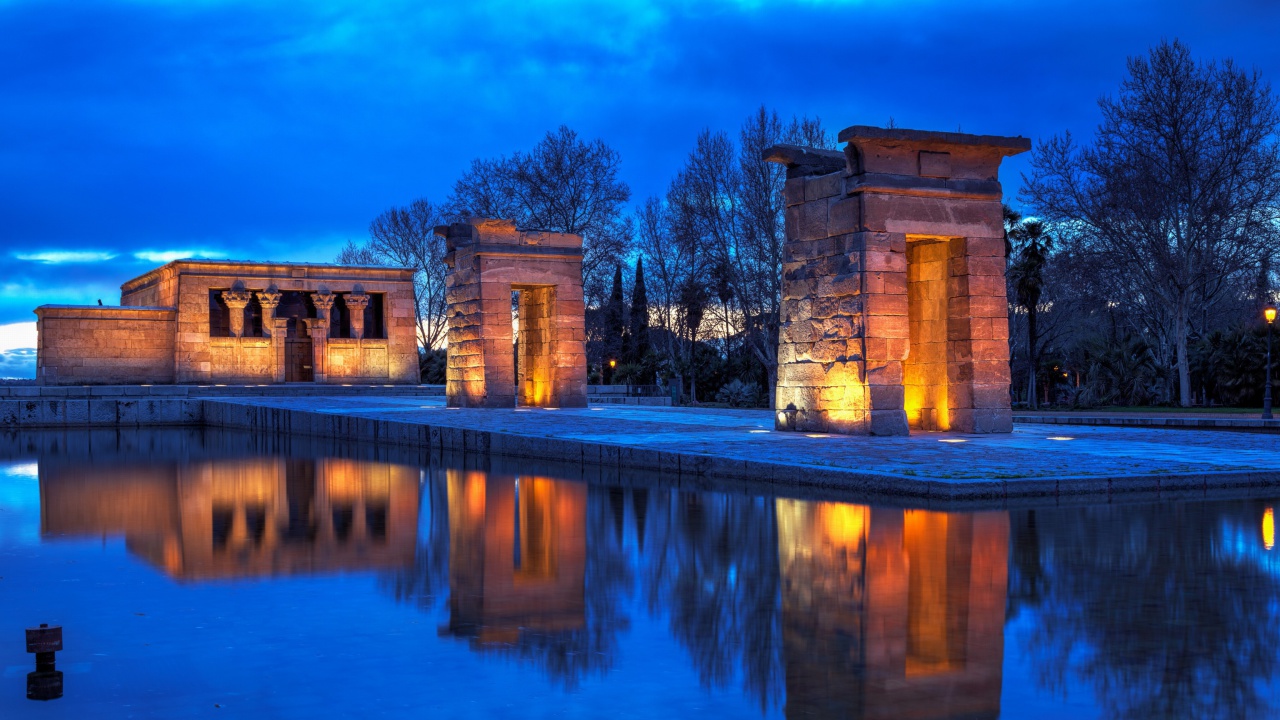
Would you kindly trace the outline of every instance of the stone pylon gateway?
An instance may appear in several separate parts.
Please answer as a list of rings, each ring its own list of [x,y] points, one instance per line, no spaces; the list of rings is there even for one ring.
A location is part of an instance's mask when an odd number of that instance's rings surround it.
[[[574,234],[518,230],[512,221],[474,218],[468,222],[437,227],[435,232],[446,240],[447,341],[446,396],[448,407],[514,407],[519,396],[519,405],[535,407],[587,407],[587,372],[585,346],[585,312],[582,282],[582,238]],[[513,347],[513,293],[518,293],[519,348]]]
[[[854,126],[839,133],[845,152],[779,145],[765,151],[765,159],[787,165],[784,259],[776,399],[778,428],[848,434],[903,435],[911,429],[984,433],[1012,431],[1002,192],[997,173],[1003,158],[1031,149],[1029,139]]]

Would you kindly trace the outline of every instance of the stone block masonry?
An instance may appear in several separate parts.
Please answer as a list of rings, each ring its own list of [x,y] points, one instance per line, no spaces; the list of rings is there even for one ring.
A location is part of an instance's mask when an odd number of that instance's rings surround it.
[[[47,305],[37,309],[38,346],[37,375],[46,384],[166,383],[174,381],[175,312],[172,308],[68,306]]]
[[[844,153],[781,145],[767,149],[765,159],[787,165],[785,228],[776,423],[779,429],[850,434],[901,435],[912,429],[982,433],[1011,431],[1007,309],[1001,187],[997,179],[1001,159],[1030,149],[1027,139],[854,126],[840,132]]]
[[[474,219],[435,229],[446,240],[448,349],[445,393],[450,407],[512,407],[517,404],[534,407],[585,407],[587,403],[585,312],[581,275],[582,241],[578,235],[518,230],[511,221]],[[513,337],[512,293],[519,293],[517,307],[519,346]]]

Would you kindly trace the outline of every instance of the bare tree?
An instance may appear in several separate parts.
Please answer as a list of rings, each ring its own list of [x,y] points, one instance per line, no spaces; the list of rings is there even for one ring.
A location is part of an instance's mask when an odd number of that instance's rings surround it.
[[[778,341],[784,232],[782,192],[786,177],[784,165],[764,161],[764,150],[778,142],[825,149],[835,147],[832,139],[823,129],[819,118],[794,118],[785,128],[777,114],[761,106],[741,127],[738,165],[740,199],[737,205],[740,213],[738,233],[733,242],[722,251],[729,270],[729,285],[743,322],[744,340],[757,359],[766,368],[768,388],[776,386]],[[772,407],[775,393],[767,392]]]
[[[430,350],[444,341],[446,327],[445,266],[443,262],[445,251],[443,240],[434,234],[434,226],[444,223],[444,217],[437,207],[424,198],[416,200],[406,207],[393,207],[383,212],[370,223],[368,240],[362,246],[350,241],[337,258],[337,263],[355,265],[390,265],[414,269],[415,315],[419,344]]]
[[[1280,118],[1272,91],[1256,72],[1245,72],[1230,61],[1196,63],[1186,46],[1177,41],[1156,46],[1146,58],[1131,58],[1118,96],[1098,101],[1104,117],[1090,146],[1078,146],[1067,133],[1037,146],[1022,197],[1046,219],[1071,252],[1093,264],[1112,288],[1111,302],[1133,306],[1172,352],[1181,405],[1192,401],[1187,341],[1200,308],[1211,305],[1243,275],[1253,277],[1276,237],[1280,213]]]
[[[512,219],[522,228],[581,234],[584,241],[583,276],[588,305],[598,305],[604,301],[613,269],[622,262],[629,249],[634,229],[623,208],[630,197],[630,187],[618,178],[620,155],[600,139],[585,142],[566,125],[548,133],[529,153],[518,152],[509,157],[476,160],[456,183],[445,213],[454,220],[477,216]]]

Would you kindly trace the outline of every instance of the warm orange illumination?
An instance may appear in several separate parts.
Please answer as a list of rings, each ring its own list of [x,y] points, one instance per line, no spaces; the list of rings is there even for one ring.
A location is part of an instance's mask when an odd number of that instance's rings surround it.
[[[1265,549],[1269,550],[1273,548],[1275,543],[1275,529],[1273,508],[1267,507],[1264,512],[1262,523],[1262,529],[1263,541]]]
[[[617,363],[616,360],[611,359],[609,362],[611,368],[616,368]]]
[[[864,537],[868,510],[866,506],[837,503],[823,503],[818,506],[818,513],[826,538],[833,546],[854,549],[860,547]]]
[[[921,430],[950,430],[948,395],[948,293],[947,282],[950,256],[948,243],[923,239],[909,242],[907,248],[907,296],[909,350],[902,364],[903,373],[904,405],[909,426]]]
[[[959,539],[970,532],[972,519],[945,513],[907,509],[904,513],[903,545],[908,557],[908,568],[906,673],[908,677],[940,674],[954,671],[964,667],[966,651],[966,634],[958,631],[957,620],[968,617],[968,572],[962,572],[953,559],[954,551],[965,549]]]
[[[1269,324],[1274,322],[1276,318],[1277,310],[1274,305],[1268,305],[1264,310],[1264,316],[1267,323]]]

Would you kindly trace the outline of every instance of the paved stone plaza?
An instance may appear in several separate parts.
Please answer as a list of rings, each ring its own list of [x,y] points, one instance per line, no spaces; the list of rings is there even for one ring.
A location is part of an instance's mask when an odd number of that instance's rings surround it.
[[[450,409],[441,398],[393,397],[229,398],[206,402],[205,423],[210,425],[437,446],[444,450],[459,450],[610,466],[625,470],[652,470],[775,483],[861,489],[880,493],[954,498],[1035,496],[1140,491],[1203,492],[1214,488],[1280,484],[1280,458],[1273,435],[1206,431],[1079,427],[1019,424],[1012,434],[919,433],[903,437],[885,438],[774,432],[771,411],[673,408],[597,407],[586,409]]]

